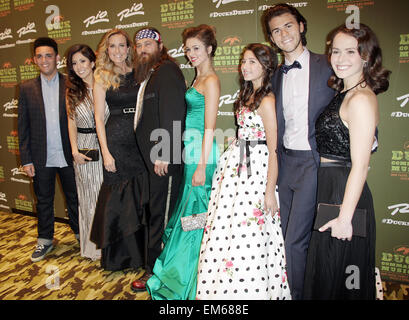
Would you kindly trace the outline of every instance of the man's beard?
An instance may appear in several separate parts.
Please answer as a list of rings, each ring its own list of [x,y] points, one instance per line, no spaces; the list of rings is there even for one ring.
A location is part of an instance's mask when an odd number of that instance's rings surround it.
[[[147,77],[150,71],[160,60],[160,52],[158,51],[152,54],[144,54],[136,57],[135,70],[135,78],[138,83],[144,81]]]

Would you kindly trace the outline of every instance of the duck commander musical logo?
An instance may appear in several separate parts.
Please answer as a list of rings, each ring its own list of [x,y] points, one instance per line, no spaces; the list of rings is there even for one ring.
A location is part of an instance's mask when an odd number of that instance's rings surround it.
[[[31,57],[28,57],[24,59],[24,64],[19,66],[20,76],[20,80],[22,81],[29,80],[35,78],[40,75],[39,74],[39,70],[37,66]]]
[[[399,50],[399,62],[402,63],[408,63],[409,61],[409,34],[402,34],[400,35]]]
[[[31,9],[35,4],[35,0],[13,0],[14,5],[14,9],[17,11],[26,11]]]
[[[10,132],[10,133],[7,137],[7,142],[8,152],[9,152],[15,155],[19,155],[19,142],[17,129]]]
[[[381,269],[380,269],[382,277],[389,280],[409,283],[409,245],[405,244],[395,246],[391,251],[386,251],[382,252],[381,261]]]
[[[15,208],[19,210],[31,212],[33,212],[33,205],[32,201],[28,200],[29,199],[26,195],[22,194],[19,194],[17,198],[13,199],[15,200]]]
[[[162,27],[165,27],[171,29],[180,28],[184,28],[188,25],[194,23],[194,0],[184,0],[180,1],[176,1],[163,3],[160,4],[160,15],[161,23]]]
[[[10,88],[16,86],[18,82],[17,79],[17,70],[16,68],[12,66],[11,62],[7,61],[3,63],[2,62],[0,69],[0,85],[1,87]]]
[[[71,27],[71,21],[66,19],[60,14],[60,10],[58,6],[54,5],[49,5],[46,9],[46,13],[50,14],[46,19],[45,23],[47,28],[48,33],[48,37],[53,38],[57,43],[62,44],[70,40],[72,36]]]
[[[237,73],[237,69],[239,64],[240,59],[240,55],[245,45],[243,45],[242,40],[239,36],[235,35],[229,35],[223,39],[221,45],[217,48],[215,53],[214,62],[215,70],[222,73]]]
[[[0,18],[3,17],[4,17],[11,13],[11,0],[1,0],[0,3]]]
[[[409,141],[407,141],[404,145],[403,150],[392,150],[391,169],[391,176],[394,177],[399,177],[400,180],[404,180],[409,181],[408,169],[409,167]]]

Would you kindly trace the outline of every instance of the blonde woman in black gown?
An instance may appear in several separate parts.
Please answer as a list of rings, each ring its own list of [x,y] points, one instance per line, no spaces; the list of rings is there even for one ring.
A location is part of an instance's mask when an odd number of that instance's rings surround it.
[[[132,43],[127,33],[118,29],[113,29],[105,34],[98,47],[94,85],[95,119],[97,132],[102,154],[104,167],[103,173],[104,179],[99,195],[91,238],[102,249],[101,266],[107,270],[120,270],[128,268],[138,269],[144,265],[144,234],[145,216],[144,205],[148,199],[148,190],[147,173],[136,142],[133,126],[135,107],[139,86],[134,82],[133,63],[134,54]],[[110,115],[108,121],[104,125],[104,117],[105,103],[108,104]]]

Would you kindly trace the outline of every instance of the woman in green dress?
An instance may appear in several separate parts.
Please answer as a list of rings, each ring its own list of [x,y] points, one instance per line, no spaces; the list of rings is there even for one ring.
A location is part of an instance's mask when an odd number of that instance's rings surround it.
[[[208,201],[211,190],[213,173],[216,168],[219,154],[214,136],[220,93],[220,82],[214,70],[212,59],[218,46],[213,28],[207,25],[199,26],[185,29],[182,34],[185,52],[191,64],[196,70],[196,76],[191,87],[187,91],[185,96],[187,104],[186,129],[184,139],[185,148],[184,159],[184,179],[178,200],[163,236],[164,248],[161,254],[155,263],[152,276],[147,282],[146,287],[153,300],[180,300],[195,299],[196,293],[197,267],[201,242],[203,234],[203,228],[184,232],[181,225],[181,218],[200,213],[207,212]]]

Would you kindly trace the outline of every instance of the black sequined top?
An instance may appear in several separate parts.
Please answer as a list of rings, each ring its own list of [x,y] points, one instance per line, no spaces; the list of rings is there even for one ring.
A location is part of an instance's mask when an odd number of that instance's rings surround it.
[[[325,110],[320,115],[317,120],[315,125],[316,133],[317,149],[321,157],[334,160],[338,160],[350,162],[351,161],[350,150],[350,144],[349,129],[345,126],[340,117],[339,112],[340,107],[344,99],[346,94],[349,90],[336,94]],[[377,139],[372,149],[372,152],[376,151],[377,147]],[[375,137],[377,138],[377,130],[376,128]]]

